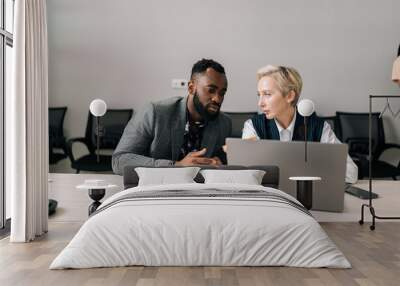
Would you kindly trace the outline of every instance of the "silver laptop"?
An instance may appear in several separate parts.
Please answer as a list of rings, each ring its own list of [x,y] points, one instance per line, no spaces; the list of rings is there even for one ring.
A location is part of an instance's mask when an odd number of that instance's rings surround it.
[[[295,197],[296,197],[296,182],[287,179],[292,176],[317,176],[322,178],[322,180],[313,182],[313,209],[316,210],[339,212],[343,211],[344,205],[344,197],[346,166],[346,160],[348,148],[346,144],[328,144],[312,142],[307,142],[307,162],[305,162],[305,149],[304,142],[283,142],[275,140],[262,140],[254,141],[231,138],[226,138],[228,165],[275,165],[279,167],[280,176],[279,185],[279,189]]]

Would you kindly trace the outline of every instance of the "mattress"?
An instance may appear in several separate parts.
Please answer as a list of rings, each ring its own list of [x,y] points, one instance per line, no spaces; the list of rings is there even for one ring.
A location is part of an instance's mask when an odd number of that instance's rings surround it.
[[[116,194],[106,200],[99,208],[84,224],[72,240],[50,265],[50,269],[112,267],[139,265],[150,266],[276,266],[311,267],[350,268],[350,264],[343,254],[336,246],[309,212],[294,198],[276,189],[261,186],[232,184],[187,184],[147,186],[131,188]]]

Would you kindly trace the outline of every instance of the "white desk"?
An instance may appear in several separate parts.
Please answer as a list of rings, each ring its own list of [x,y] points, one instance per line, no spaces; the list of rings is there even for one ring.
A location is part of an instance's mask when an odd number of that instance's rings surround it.
[[[400,216],[400,181],[388,180],[375,180],[372,182],[373,186],[373,192],[378,194],[379,198],[373,200],[373,204],[377,215],[384,216]],[[368,203],[368,200],[362,200],[354,196],[345,193],[344,210],[342,213],[334,213],[318,211],[312,211],[312,213],[318,221],[331,222],[343,221],[354,222],[358,222],[361,217],[361,207],[362,203]],[[355,186],[363,189],[368,190],[368,180],[360,180]],[[366,211],[365,221],[370,222],[371,218],[369,211]],[[394,223],[399,221],[390,221]]]
[[[120,187],[111,190],[107,190],[105,197],[106,198],[119,191],[123,190],[123,180],[122,176],[112,175],[82,174],[60,174],[50,173],[48,178],[52,180],[49,184],[49,197],[58,201],[58,207],[55,215],[50,217],[50,221],[71,222],[83,222],[88,218],[87,209],[92,202],[87,193],[76,189],[76,186],[84,182],[85,179],[102,179],[106,180],[110,183],[118,185]],[[375,181],[373,183],[373,191],[381,197],[373,201],[373,203],[378,215],[387,216],[398,216],[400,212],[400,181]],[[325,222],[329,221],[336,222],[342,221],[356,222],[360,219],[361,209],[361,203],[368,202],[345,193],[344,210],[342,213],[337,213],[318,211],[311,211],[316,219],[321,222]],[[355,185],[366,190],[368,189],[368,181],[364,180]],[[370,212],[366,213],[365,221],[371,221]]]

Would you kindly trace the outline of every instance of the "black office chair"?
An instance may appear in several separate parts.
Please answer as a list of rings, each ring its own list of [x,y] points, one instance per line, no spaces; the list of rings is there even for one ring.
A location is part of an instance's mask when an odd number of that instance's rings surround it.
[[[369,176],[369,163],[368,159],[369,153],[369,113],[358,113],[336,112],[338,127],[337,134],[339,139],[343,142],[349,144],[349,153],[359,167],[359,178],[361,179]],[[396,167],[379,159],[380,155],[386,150],[390,148],[400,148],[400,145],[394,144],[386,144],[385,141],[383,122],[382,118],[379,117],[380,113],[372,113],[372,137],[372,178],[381,178],[390,177],[396,180],[396,176],[400,176],[400,164]]]
[[[232,128],[231,137],[237,138],[241,138],[242,136],[242,132],[244,125],[244,123],[247,119],[251,119],[253,116],[257,114],[257,112],[225,112],[223,113],[227,115],[231,118],[232,122]]]
[[[67,158],[67,154],[66,139],[64,135],[63,127],[65,116],[68,107],[49,107],[48,124],[49,122],[49,164],[55,164],[62,159]],[[61,153],[54,149],[61,149],[62,151]]]
[[[105,172],[112,171],[111,161],[112,155],[99,155],[99,162],[97,162],[97,155],[96,151],[97,145],[97,127],[95,117],[89,112],[86,130],[85,137],[69,139],[67,144],[68,154],[71,160],[71,166],[78,174],[80,171]],[[100,117],[100,149],[105,150],[103,149],[113,150],[115,149],[121,137],[126,126],[133,114],[133,109],[109,109],[104,116]],[[85,144],[89,151],[89,154],[83,156],[75,160],[72,149],[74,143],[79,142]]]

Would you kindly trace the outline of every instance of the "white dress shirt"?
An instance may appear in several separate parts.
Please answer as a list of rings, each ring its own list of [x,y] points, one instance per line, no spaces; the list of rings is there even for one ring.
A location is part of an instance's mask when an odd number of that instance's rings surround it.
[[[289,126],[285,129],[275,120],[276,125],[278,129],[280,136],[280,141],[284,141],[287,142],[292,140],[296,118],[296,112]],[[346,176],[345,181],[348,183],[356,183],[358,176],[358,167],[349,156],[347,156],[346,169]],[[336,144],[341,143],[334,133],[332,129],[328,123],[324,122],[323,130],[320,141],[322,143],[327,143]],[[242,133],[242,139],[246,139],[255,138],[258,140],[260,139],[254,127],[251,119],[249,119],[244,123],[244,127]]]

